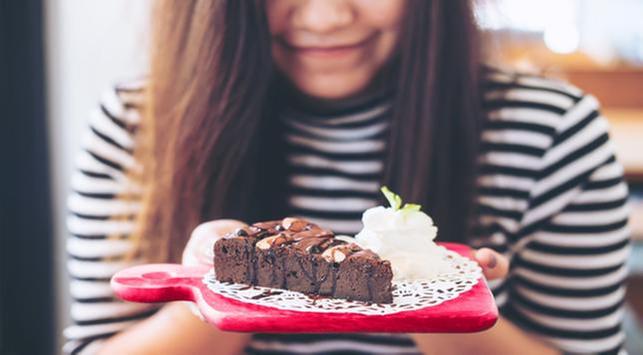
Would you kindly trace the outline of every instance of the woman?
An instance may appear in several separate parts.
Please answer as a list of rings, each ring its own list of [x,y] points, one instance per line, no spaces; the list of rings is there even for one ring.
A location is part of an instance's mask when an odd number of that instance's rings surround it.
[[[107,95],[91,123],[91,130],[73,182],[69,244],[73,325],[66,330],[68,352],[164,354],[295,353],[558,353],[619,353],[623,339],[620,322],[628,238],[625,202],[627,192],[595,99],[565,84],[536,77],[504,73],[481,66],[470,5],[467,1],[337,0],[195,1],[159,1],[150,73],[144,84],[119,85]],[[107,281],[115,271],[134,262],[179,261],[191,231],[202,222],[215,219],[197,229],[185,253],[189,263],[217,236],[239,225],[238,220],[255,221],[294,215],[306,217],[347,235],[359,231],[361,211],[379,203],[378,187],[385,182],[407,200],[423,204],[440,228],[439,240],[466,242],[479,249],[474,255],[491,282],[502,316],[495,328],[478,334],[389,335],[385,334],[254,335],[223,333],[200,321],[184,304],[168,304],[157,311],[147,305],[125,304],[114,299]],[[138,260],[127,258],[134,249]]]

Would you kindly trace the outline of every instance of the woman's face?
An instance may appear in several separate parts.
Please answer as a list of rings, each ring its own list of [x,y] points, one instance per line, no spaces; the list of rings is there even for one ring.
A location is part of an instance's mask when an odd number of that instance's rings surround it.
[[[398,37],[399,27],[406,0],[267,0],[267,11],[272,38],[272,53],[276,65],[292,83],[307,95],[328,99],[348,97],[364,89],[392,55]]]

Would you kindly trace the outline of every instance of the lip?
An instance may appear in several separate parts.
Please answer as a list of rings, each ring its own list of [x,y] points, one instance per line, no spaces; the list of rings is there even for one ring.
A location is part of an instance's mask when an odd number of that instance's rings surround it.
[[[339,44],[327,45],[311,46],[301,45],[290,43],[286,40],[282,38],[278,38],[278,43],[283,47],[296,54],[308,57],[331,58],[349,55],[363,48],[372,40],[374,36],[369,36],[364,39],[350,44]]]

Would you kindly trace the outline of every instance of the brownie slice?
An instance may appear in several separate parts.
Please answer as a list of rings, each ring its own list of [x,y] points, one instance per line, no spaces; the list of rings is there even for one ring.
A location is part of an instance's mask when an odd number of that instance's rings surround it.
[[[217,241],[214,246],[214,253],[216,262],[214,264],[215,273],[218,280],[223,282],[242,283],[251,283],[247,280],[255,280],[257,277],[257,268],[256,268],[258,256],[255,247],[256,242],[260,239],[276,233],[276,228],[282,221],[261,222],[249,227],[239,229],[225,236],[224,239]]]
[[[219,281],[286,289],[313,295],[318,295],[377,303],[392,303],[392,272],[390,263],[371,251],[363,249],[356,244],[335,239],[333,232],[301,219],[287,218],[281,221],[262,222],[234,231],[216,242],[214,246],[214,264],[216,277]]]

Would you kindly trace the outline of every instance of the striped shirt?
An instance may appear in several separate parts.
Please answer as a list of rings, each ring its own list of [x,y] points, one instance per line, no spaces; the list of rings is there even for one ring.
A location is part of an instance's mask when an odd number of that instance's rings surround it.
[[[493,72],[486,79],[484,88],[486,120],[482,134],[477,204],[479,216],[471,245],[475,247],[488,246],[508,256],[512,262],[509,276],[490,284],[503,316],[555,347],[571,353],[619,353],[624,340],[621,323],[629,239],[626,185],[623,181],[623,169],[615,159],[606,121],[599,113],[596,99],[567,84],[534,76]],[[140,99],[140,85],[118,86],[106,94],[90,121],[90,127],[72,184],[73,192],[69,199],[69,270],[71,275],[72,317],[74,324],[66,329],[66,351],[73,353],[91,353],[106,338],[154,312],[153,306],[120,302],[114,298],[108,280],[115,271],[127,266],[122,256],[133,247],[128,237],[133,228],[133,218],[140,209],[139,201],[122,201],[114,197],[125,192],[137,194],[124,172],[138,167],[132,156]],[[353,234],[361,229],[360,217],[364,210],[379,203],[378,191],[391,108],[389,99],[381,99],[354,109],[328,115],[318,115],[291,109],[281,114],[286,130],[290,214],[304,217],[334,229],[338,233]],[[300,334],[294,335],[256,334],[245,350],[250,354],[347,353],[413,354],[417,351],[412,340],[404,335],[376,334]]]

